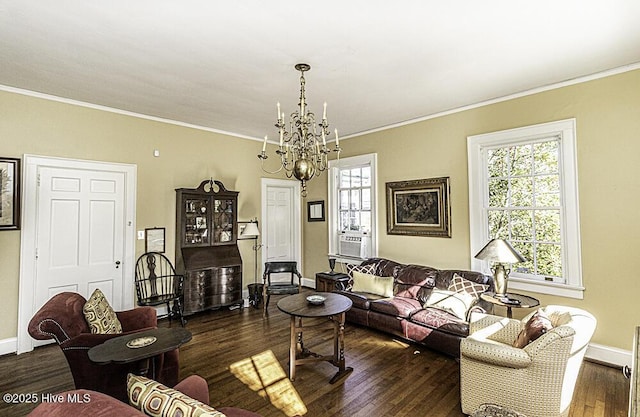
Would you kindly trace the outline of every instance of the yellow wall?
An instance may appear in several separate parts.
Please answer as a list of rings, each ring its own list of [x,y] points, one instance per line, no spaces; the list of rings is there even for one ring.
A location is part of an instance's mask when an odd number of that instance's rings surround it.
[[[634,326],[640,325],[640,313],[637,308],[637,296],[640,292],[636,253],[640,244],[640,136],[640,71],[634,71],[436,118],[426,121],[341,141],[344,150],[342,157],[378,152],[378,196],[379,255],[406,263],[415,263],[444,268],[470,268],[467,159],[466,136],[570,118],[577,118],[577,140],[581,226],[584,300],[579,300],[531,294],[540,299],[543,305],[555,303],[581,307],[595,314],[600,322],[592,342],[630,350]],[[452,239],[386,235],[385,182],[436,177],[450,176],[451,191]],[[320,231],[317,225],[307,223],[305,241],[305,265],[320,270],[326,270],[327,240],[315,237]],[[320,191],[314,183],[309,195],[319,195]]]
[[[640,71],[634,71],[483,107],[342,141],[343,157],[378,152],[379,255],[400,261],[424,264],[442,268],[468,268],[470,264],[469,243],[466,136],[574,117],[577,121],[577,140],[581,221],[584,301],[535,294],[543,304],[557,303],[578,306],[593,312],[600,322],[593,342],[630,350],[633,327],[640,322],[635,306],[640,284],[636,275],[635,252],[640,245],[640,225],[636,214],[640,205],[640,94]],[[262,144],[257,142],[4,92],[0,92],[0,156],[21,157],[24,153],[137,164],[138,171],[137,230],[160,225],[167,228],[167,253],[173,254],[175,196],[174,187],[196,187],[202,179],[212,177],[220,180],[230,189],[240,191],[239,220],[246,220],[260,214],[260,178],[264,176],[255,157]],[[451,178],[452,239],[386,235],[385,182],[447,176]],[[4,301],[0,305],[0,340],[16,336],[20,231],[2,231],[0,235],[0,288]],[[309,182],[309,195],[303,203],[303,273],[307,278],[327,268],[327,222],[306,222],[306,201],[327,200],[327,183],[324,175]],[[239,242],[244,262],[245,284],[253,280],[253,255],[250,242]],[[161,158],[152,157],[153,149],[160,149]],[[138,240],[137,253],[143,252],[143,242]]]
[[[212,177],[223,182],[227,189],[239,191],[238,220],[247,220],[260,215],[260,179],[263,175],[256,157],[261,146],[259,142],[97,110],[0,91],[0,157],[21,157],[26,154],[137,164],[137,230],[156,226],[166,228],[166,252],[173,260],[175,228],[175,187],[196,188],[202,180]],[[20,231],[0,231],[0,292],[4,299],[0,306],[0,340],[16,336],[19,276]],[[254,267],[253,262],[252,241],[240,241],[238,245],[243,259],[243,277],[245,283],[253,282]],[[139,240],[136,247],[138,256],[144,251],[144,241]],[[154,148],[160,151],[160,158],[153,157]]]

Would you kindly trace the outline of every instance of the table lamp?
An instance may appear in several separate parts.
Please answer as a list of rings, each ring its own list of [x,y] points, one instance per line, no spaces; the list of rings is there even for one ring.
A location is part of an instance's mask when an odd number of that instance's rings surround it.
[[[501,239],[493,239],[474,256],[477,259],[488,261],[493,263],[492,269],[495,289],[495,298],[506,297],[508,276],[510,272],[510,264],[527,261],[508,241]]]

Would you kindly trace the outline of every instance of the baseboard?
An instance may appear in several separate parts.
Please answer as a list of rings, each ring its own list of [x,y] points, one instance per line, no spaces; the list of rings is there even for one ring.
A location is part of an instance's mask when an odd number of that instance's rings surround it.
[[[14,337],[6,339],[0,340],[0,355],[3,355],[17,352],[17,337]]]
[[[590,343],[587,349],[585,356],[586,359],[595,362],[617,367],[631,366],[632,358],[632,352],[630,351],[612,347],[593,343]]]
[[[304,287],[315,289],[316,285],[315,279],[309,278],[305,278],[303,277],[301,281],[301,285]]]

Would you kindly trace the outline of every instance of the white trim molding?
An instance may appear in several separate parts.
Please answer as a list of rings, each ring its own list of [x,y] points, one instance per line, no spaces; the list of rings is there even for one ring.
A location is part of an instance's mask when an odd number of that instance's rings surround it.
[[[585,354],[585,358],[591,361],[617,367],[631,366],[632,360],[632,352],[627,350],[594,343],[590,343]]]
[[[9,338],[0,340],[0,356],[8,354],[15,353],[17,350],[17,337],[11,337],[13,338]]]

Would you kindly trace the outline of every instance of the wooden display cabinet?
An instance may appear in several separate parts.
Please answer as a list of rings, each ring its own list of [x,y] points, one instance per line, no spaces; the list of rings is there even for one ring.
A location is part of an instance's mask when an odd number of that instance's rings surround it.
[[[228,191],[220,181],[204,180],[197,189],[176,188],[176,270],[185,276],[184,291],[184,315],[209,309],[238,304],[242,307],[242,260],[236,243],[238,234],[237,215],[237,191]]]

